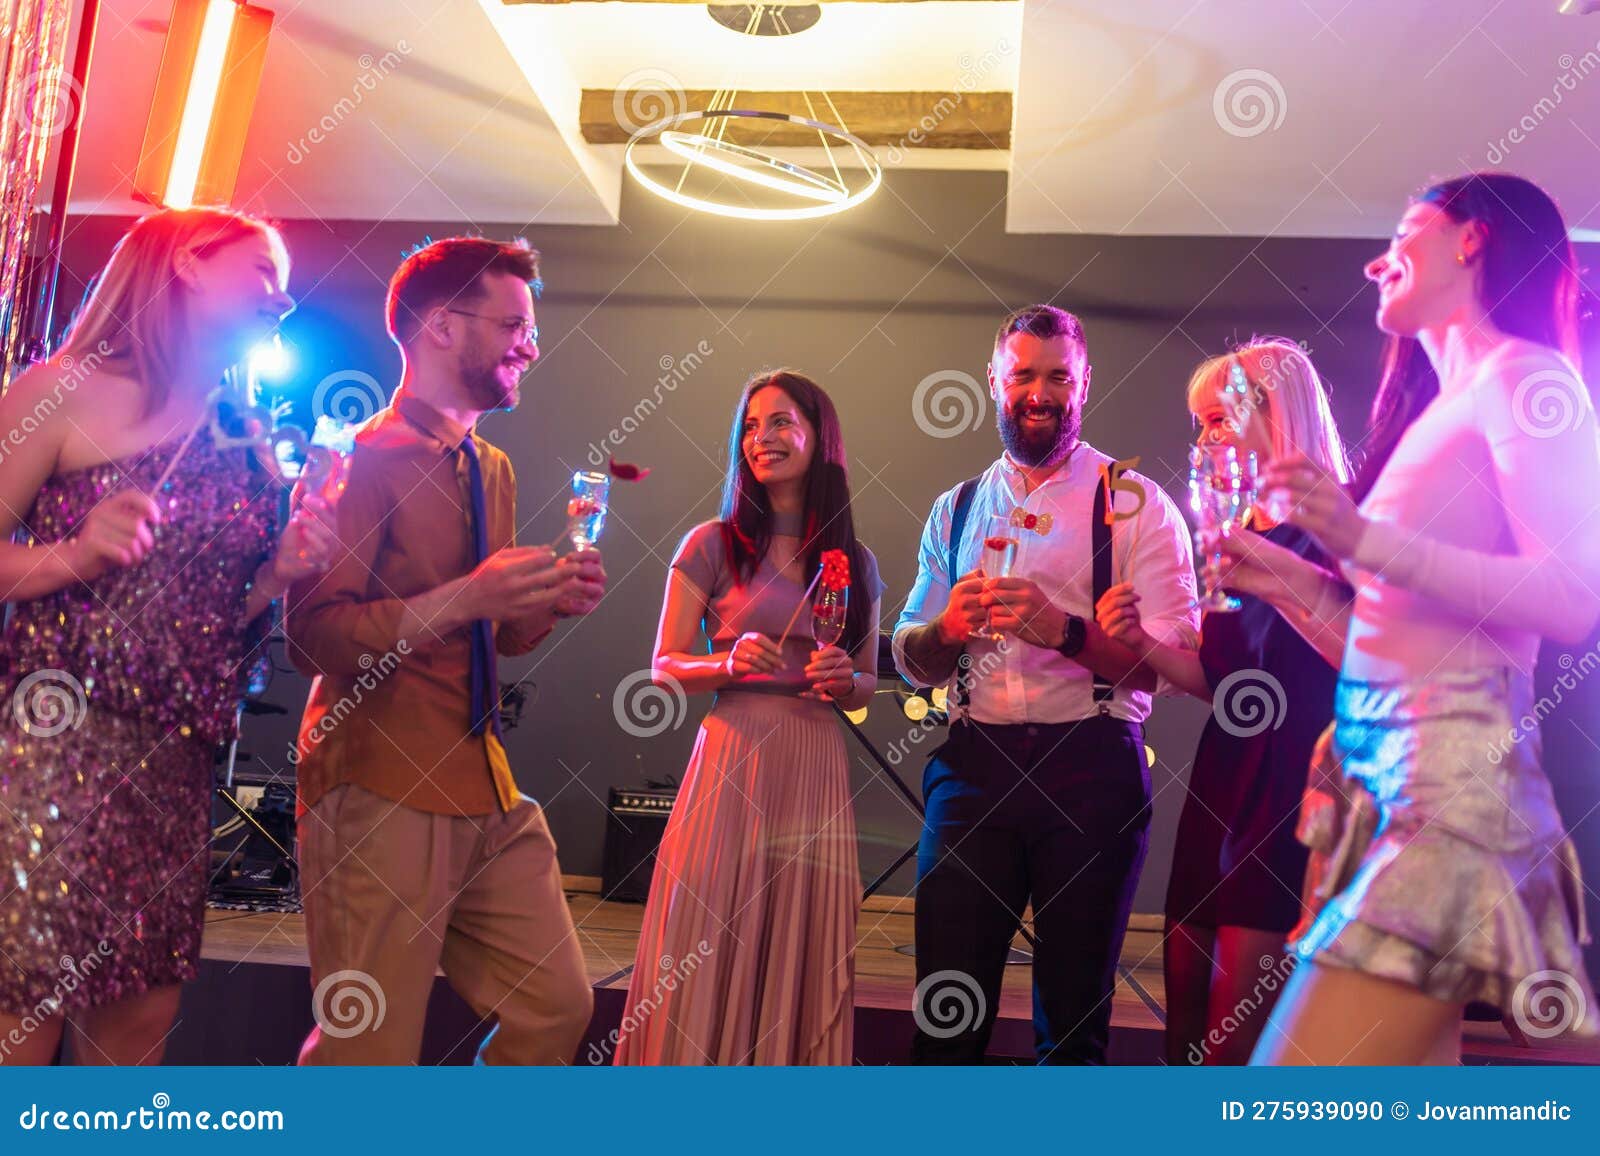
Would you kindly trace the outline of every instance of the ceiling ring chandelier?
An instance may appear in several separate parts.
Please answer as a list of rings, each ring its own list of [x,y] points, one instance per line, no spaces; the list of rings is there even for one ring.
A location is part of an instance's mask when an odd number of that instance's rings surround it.
[[[624,159],[629,173],[648,191],[682,207],[721,215],[758,220],[794,220],[815,218],[842,212],[868,199],[882,183],[882,170],[868,145],[844,128],[784,113],[756,110],[716,109],[681,113],[644,126],[629,140]],[[725,141],[718,132],[680,132],[679,127],[702,121],[722,129],[730,118],[784,122],[815,131],[825,140],[832,138],[837,144],[823,144],[830,154],[835,146],[850,145],[860,162],[864,175],[852,186],[834,163],[832,177],[768,152]],[[692,166],[697,165],[731,178],[812,202],[791,207],[740,205],[682,191],[682,186]],[[647,143],[658,143],[686,162],[677,186],[652,176],[640,162],[635,149]]]
[[[736,88],[718,88],[707,108],[676,113],[650,123],[631,134],[624,155],[625,169],[649,192],[682,207],[723,216],[755,220],[796,220],[817,218],[848,210],[873,195],[882,183],[882,169],[869,144],[851,132],[827,92],[819,93],[834,123],[822,121],[809,94],[801,93],[809,117],[774,110],[735,108]],[[756,121],[814,132],[827,164],[814,168],[761,148],[727,139],[730,125],[752,126]],[[811,25],[790,26],[785,4],[757,4],[738,7],[707,5],[718,22],[750,36],[791,36]],[[671,181],[647,170],[640,147],[658,145],[682,164]],[[764,203],[742,203],[712,195],[725,187],[740,195],[759,190]],[[739,26],[728,21],[729,11],[738,12]],[[689,186],[712,182],[708,193]],[[814,24],[816,13],[806,18]]]

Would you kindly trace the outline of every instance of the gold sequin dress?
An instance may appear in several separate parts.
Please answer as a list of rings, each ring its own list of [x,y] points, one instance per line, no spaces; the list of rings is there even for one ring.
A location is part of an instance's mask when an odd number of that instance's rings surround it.
[[[242,621],[249,585],[274,542],[278,485],[240,449],[220,450],[205,432],[196,438],[159,494],[155,485],[178,450],[178,442],[48,479],[23,523],[38,543],[51,543],[69,536],[99,500],[129,485],[154,495],[165,516],[145,561],[30,602],[12,604],[0,643],[0,957],[0,1012],[23,1016],[99,1005],[195,977],[198,963],[207,877],[212,773],[216,746],[232,736],[240,689],[259,657],[265,619]]]

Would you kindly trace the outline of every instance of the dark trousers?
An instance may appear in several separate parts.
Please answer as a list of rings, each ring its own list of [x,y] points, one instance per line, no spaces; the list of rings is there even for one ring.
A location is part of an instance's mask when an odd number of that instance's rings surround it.
[[[983,1059],[997,1011],[1008,948],[1030,898],[1037,946],[1033,962],[1035,1049],[1040,1064],[1104,1064],[1116,969],[1137,882],[1145,858],[1150,817],[1150,783],[1141,727],[1106,715],[1067,724],[996,726],[958,722],[947,743],[932,754],[924,776],[925,822],[920,843],[915,913],[917,989],[913,1059],[917,1063],[976,1064]]]

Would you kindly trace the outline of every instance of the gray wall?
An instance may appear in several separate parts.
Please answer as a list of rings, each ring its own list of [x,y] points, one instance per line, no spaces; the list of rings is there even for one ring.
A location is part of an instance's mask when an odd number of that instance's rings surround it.
[[[544,255],[547,288],[538,308],[543,354],[516,413],[490,418],[484,432],[508,451],[518,472],[526,541],[550,541],[562,530],[562,493],[572,470],[629,415],[642,415],[620,444],[600,447],[655,471],[641,486],[617,485],[604,544],[612,588],[601,611],[503,670],[503,677],[534,671],[539,696],[507,743],[524,789],[545,801],[568,873],[599,874],[606,788],[681,773],[707,699],[692,699],[680,725],[650,739],[625,734],[613,713],[613,693],[625,677],[647,666],[667,563],[682,533],[715,513],[731,406],[745,377],[764,366],[795,365],[819,379],[839,403],[851,456],[858,531],[879,557],[886,582],[885,624],[891,626],[914,576],[917,538],[934,495],[980,470],[999,453],[992,412],[959,437],[929,437],[913,419],[913,389],[935,371],[959,371],[981,381],[994,329],[1009,307],[1045,300],[1076,311],[1085,322],[1094,372],[1085,438],[1115,456],[1143,455],[1142,470],[1179,491],[1189,430],[1182,389],[1196,362],[1258,332],[1306,340],[1332,387],[1344,428],[1359,431],[1370,396],[1378,345],[1359,269],[1377,243],[1293,239],[1010,236],[1003,233],[1005,175],[897,172],[865,207],[820,223],[755,224],[688,214],[628,189],[621,226],[526,229]],[[291,287],[302,306],[285,331],[300,350],[301,368],[284,392],[304,403],[325,374],[360,369],[391,385],[399,360],[381,332],[384,280],[411,245],[462,229],[450,223],[286,222],[296,265]],[[1137,910],[1160,911],[1188,766],[1206,707],[1193,701],[1161,700],[1149,728],[1157,815]],[[917,837],[916,815],[859,757],[854,769],[864,877],[871,877]],[[72,233],[63,298],[73,302],[125,222],[89,218]],[[244,744],[269,766],[287,769],[288,720],[253,719]],[[874,704],[866,729],[883,749],[915,730],[887,695]],[[305,683],[284,673],[270,697],[298,711]],[[926,742],[900,765],[915,789]],[[662,388],[663,366],[693,365],[689,372]],[[904,868],[886,890],[908,892],[913,872]],[[484,223],[482,233],[509,237],[525,229]]]

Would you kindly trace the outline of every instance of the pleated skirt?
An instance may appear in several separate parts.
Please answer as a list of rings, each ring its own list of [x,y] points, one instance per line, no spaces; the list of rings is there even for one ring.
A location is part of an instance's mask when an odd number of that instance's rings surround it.
[[[720,694],[701,728],[658,854],[614,1060],[619,1064],[841,1065],[852,1062],[854,931],[862,892],[844,738],[830,706],[809,700],[749,692]]]

